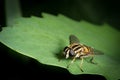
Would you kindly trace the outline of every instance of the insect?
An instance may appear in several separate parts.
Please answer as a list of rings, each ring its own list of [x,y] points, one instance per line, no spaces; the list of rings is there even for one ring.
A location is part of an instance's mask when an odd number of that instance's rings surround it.
[[[63,53],[65,55],[66,59],[70,57],[73,57],[72,61],[67,65],[67,68],[69,68],[69,66],[77,59],[75,58],[80,58],[81,59],[80,68],[83,73],[82,67],[83,61],[83,59],[86,57],[91,57],[90,62],[94,64],[97,64],[93,62],[94,56],[96,54],[104,54],[102,52],[92,48],[93,47],[90,47],[80,43],[79,39],[75,36],[74,35],[70,35],[69,38],[70,45],[65,47]]]

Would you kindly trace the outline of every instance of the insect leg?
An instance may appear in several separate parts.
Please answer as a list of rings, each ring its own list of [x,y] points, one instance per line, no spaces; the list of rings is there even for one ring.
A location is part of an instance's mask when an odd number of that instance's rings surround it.
[[[81,71],[84,72],[82,69],[83,59],[83,57],[81,57],[81,61],[80,66]]]
[[[91,63],[94,64],[98,64],[96,63],[93,61],[94,57],[94,56],[93,54],[90,60]]]
[[[75,56],[71,62],[67,65],[67,67],[68,69],[70,65],[74,62],[77,57]]]

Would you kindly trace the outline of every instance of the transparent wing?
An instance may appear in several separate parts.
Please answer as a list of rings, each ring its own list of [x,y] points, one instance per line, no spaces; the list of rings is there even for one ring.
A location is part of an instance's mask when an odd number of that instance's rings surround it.
[[[94,54],[97,55],[103,55],[104,53],[102,51],[95,49],[93,49]]]
[[[79,39],[74,35],[71,35],[69,36],[70,44],[76,43],[80,43]]]

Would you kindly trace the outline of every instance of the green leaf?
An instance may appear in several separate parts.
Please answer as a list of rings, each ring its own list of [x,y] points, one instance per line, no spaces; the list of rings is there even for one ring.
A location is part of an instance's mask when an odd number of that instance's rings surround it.
[[[78,22],[77,22],[66,17],[62,15],[57,16],[53,16],[48,14],[43,14],[43,18],[40,18],[32,16],[31,18],[19,18],[13,26],[5,27],[4,27],[2,32],[0,34],[0,41],[7,46],[21,54],[31,57],[35,59],[41,63],[49,65],[58,66],[64,68],[66,68],[69,72],[73,74],[97,74],[105,76],[108,80],[115,80],[120,79],[120,74],[119,76],[120,70],[120,57],[119,59],[120,53],[120,49],[119,45],[120,37],[120,32],[111,27],[107,24],[101,25],[94,25],[84,21]],[[75,35],[79,38],[81,43],[95,48],[105,53],[103,54],[105,55],[96,55],[94,61],[98,63],[97,65],[89,63],[85,59],[82,66],[82,68],[84,71],[85,72],[81,72],[79,65],[80,65],[80,60],[78,59],[72,64],[71,64],[69,68],[67,68],[66,67],[70,62],[73,59],[66,59],[63,57],[64,58],[60,61],[58,61],[64,47],[69,45],[69,41],[68,38],[70,34],[74,34]]]

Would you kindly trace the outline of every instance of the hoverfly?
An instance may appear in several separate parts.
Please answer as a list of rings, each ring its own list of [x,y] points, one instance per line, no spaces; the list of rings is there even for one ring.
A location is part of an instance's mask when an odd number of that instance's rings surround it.
[[[83,73],[82,66],[83,62],[83,58],[87,57],[91,57],[90,62],[94,64],[97,64],[93,62],[94,55],[97,53],[100,54],[104,54],[102,52],[92,48],[93,47],[90,47],[80,43],[79,39],[75,36],[74,35],[70,35],[69,37],[70,45],[66,47],[65,47],[63,52],[66,58],[66,59],[70,57],[73,57],[72,61],[67,65],[67,68],[74,62],[76,58],[80,58],[81,59],[80,68]]]

